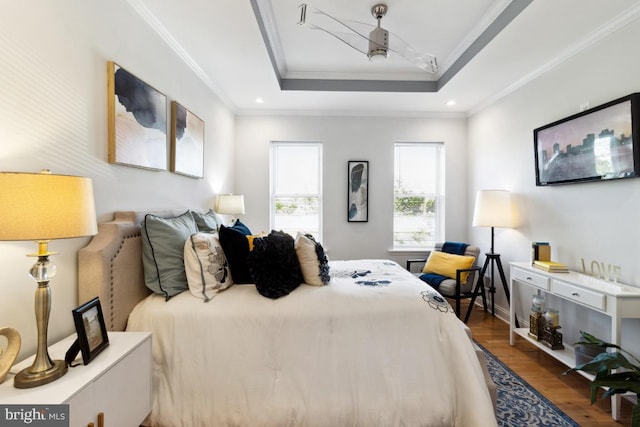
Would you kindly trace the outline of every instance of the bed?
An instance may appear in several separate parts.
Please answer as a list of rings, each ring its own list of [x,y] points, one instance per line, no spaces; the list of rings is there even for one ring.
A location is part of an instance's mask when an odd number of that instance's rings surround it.
[[[145,214],[140,212],[116,212],[113,220],[99,225],[99,233],[79,254],[79,302],[99,296],[108,330],[152,331],[153,373],[152,411],[145,423],[153,426],[495,426],[495,388],[487,372],[483,354],[472,344],[469,331],[442,297],[396,263],[388,260],[362,260],[330,261],[331,280],[327,286],[301,285],[287,296],[276,299],[265,298],[251,285],[233,285],[206,302],[185,291],[169,299],[150,292],[144,283],[140,226]],[[177,212],[167,211],[156,215],[171,216]]]

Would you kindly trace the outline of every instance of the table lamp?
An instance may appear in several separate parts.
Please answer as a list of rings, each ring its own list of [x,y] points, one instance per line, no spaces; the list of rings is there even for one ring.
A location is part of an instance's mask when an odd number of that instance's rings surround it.
[[[228,214],[232,216],[232,224],[235,220],[234,216],[238,215],[245,214],[244,197],[243,195],[225,194],[219,194],[217,202],[216,213],[221,214]]]
[[[35,294],[35,309],[37,328],[37,350],[33,364],[16,374],[13,385],[17,388],[31,388],[49,383],[63,376],[68,369],[64,360],[51,360],[47,347],[47,334],[51,303],[51,290],[48,282],[56,275],[56,266],[48,257],[57,253],[48,251],[49,240],[88,236],[97,234],[97,225],[92,183],[89,178],[51,174],[48,170],[40,173],[26,173],[0,172],[0,240],[5,241],[32,240],[38,243],[38,253],[28,255],[39,258],[30,270],[30,275],[38,284]]]
[[[512,228],[514,224],[513,206],[510,192],[502,190],[482,190],[477,192],[472,226],[491,227],[491,249],[489,253],[485,253],[486,259],[480,274],[479,280],[483,280],[485,274],[489,264],[491,264],[491,282],[489,290],[492,295],[492,315],[495,315],[495,305],[494,298],[495,294],[494,277],[494,265],[497,266],[501,279],[507,300],[510,304],[510,295],[500,258],[500,254],[494,252],[494,227]]]

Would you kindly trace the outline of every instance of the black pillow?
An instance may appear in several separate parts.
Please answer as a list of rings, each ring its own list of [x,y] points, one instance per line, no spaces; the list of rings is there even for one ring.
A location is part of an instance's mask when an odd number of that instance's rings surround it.
[[[272,231],[268,236],[254,239],[254,249],[249,253],[248,260],[249,268],[258,292],[263,296],[274,299],[287,295],[304,282],[294,245],[293,237],[281,231]]]
[[[232,279],[235,284],[248,284],[253,282],[247,263],[247,257],[250,252],[249,243],[246,235],[239,231],[234,227],[227,227],[221,225],[219,231],[219,240],[228,263]]]

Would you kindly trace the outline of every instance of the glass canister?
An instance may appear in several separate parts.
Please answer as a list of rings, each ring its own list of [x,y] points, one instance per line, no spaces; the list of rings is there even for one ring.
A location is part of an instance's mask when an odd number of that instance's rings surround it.
[[[559,312],[557,309],[553,308],[548,308],[544,315],[545,318],[548,325],[556,327],[560,326],[559,325]]]
[[[532,302],[531,311],[535,313],[543,313],[544,311],[545,301],[545,297],[542,295],[534,295]]]

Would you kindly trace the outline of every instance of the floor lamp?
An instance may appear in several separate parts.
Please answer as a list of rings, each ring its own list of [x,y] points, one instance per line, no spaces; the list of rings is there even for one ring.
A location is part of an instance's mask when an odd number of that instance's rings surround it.
[[[508,304],[510,304],[510,293],[502,265],[499,253],[495,253],[494,248],[494,227],[510,228],[514,227],[513,210],[511,195],[508,191],[500,190],[482,190],[477,192],[472,226],[487,227],[491,227],[491,247],[490,252],[485,253],[486,258],[480,273],[479,280],[484,280],[487,269],[490,264],[490,284],[489,291],[491,295],[491,312],[495,317],[495,294],[496,290],[494,282],[494,267],[498,270]],[[477,292],[475,290],[471,303],[472,306],[475,301]],[[478,284],[475,289],[478,290]]]

